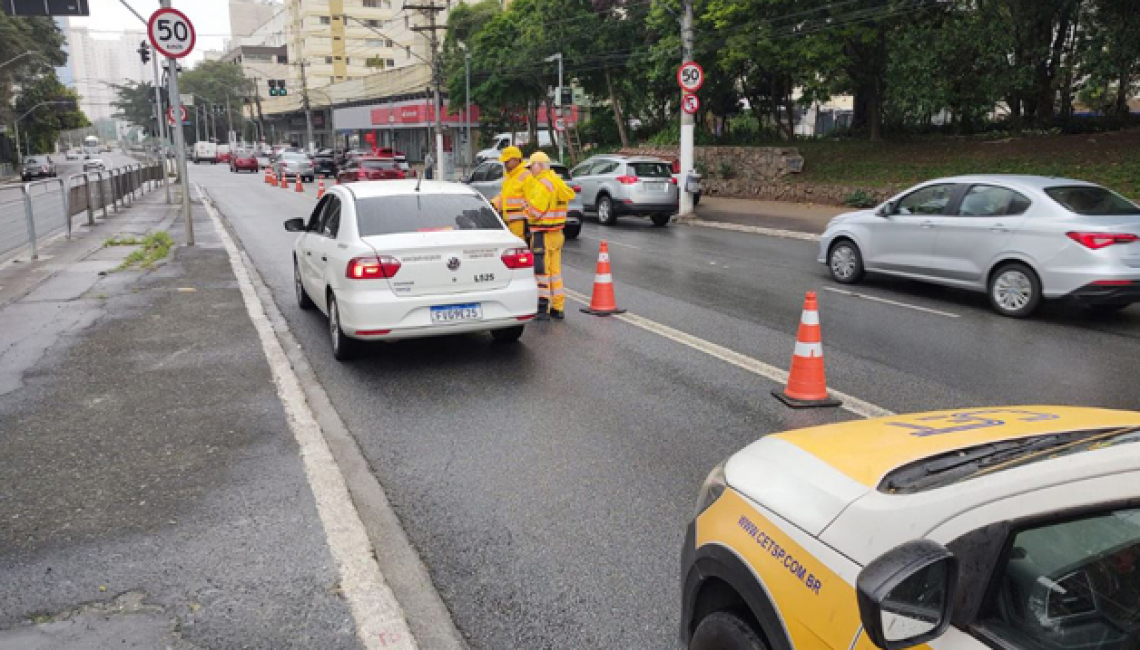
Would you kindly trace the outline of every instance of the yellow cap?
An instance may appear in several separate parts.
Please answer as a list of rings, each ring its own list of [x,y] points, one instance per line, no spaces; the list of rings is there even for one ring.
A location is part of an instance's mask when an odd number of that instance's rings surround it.
[[[541,151],[533,153],[530,157],[530,163],[540,162],[543,163],[550,163],[551,161],[548,155]]]
[[[531,162],[528,158],[524,158],[523,160],[522,158],[521,166],[525,168],[529,168]]]
[[[512,146],[507,146],[502,152],[500,156],[500,162],[506,162],[514,158],[522,159],[522,152],[518,147]]]

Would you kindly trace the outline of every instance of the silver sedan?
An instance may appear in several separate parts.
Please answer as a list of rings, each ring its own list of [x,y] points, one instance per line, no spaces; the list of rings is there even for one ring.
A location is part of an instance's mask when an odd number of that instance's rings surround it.
[[[1103,187],[1078,180],[1034,176],[980,175],[937,179],[913,187],[876,208],[834,217],[821,237],[818,261],[827,265],[834,280],[847,284],[855,283],[871,272],[986,292],[995,311],[1007,317],[1027,317],[1046,299],[1070,298],[1102,311],[1116,311],[1140,300],[1140,206]]]

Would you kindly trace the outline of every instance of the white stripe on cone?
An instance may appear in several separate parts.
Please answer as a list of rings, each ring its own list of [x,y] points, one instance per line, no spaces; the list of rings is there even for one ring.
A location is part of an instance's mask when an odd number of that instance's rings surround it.
[[[822,343],[805,343],[797,341],[795,346],[794,355],[795,356],[810,358],[821,357],[822,359],[823,353]]]
[[[612,284],[612,274],[597,274],[595,278],[595,282],[598,283]]]
[[[818,312],[813,310],[809,311],[804,310],[802,313],[801,323],[807,325],[819,325],[820,323]]]
[[[599,256],[598,261],[601,262],[609,262],[610,260],[608,253],[600,253]]]

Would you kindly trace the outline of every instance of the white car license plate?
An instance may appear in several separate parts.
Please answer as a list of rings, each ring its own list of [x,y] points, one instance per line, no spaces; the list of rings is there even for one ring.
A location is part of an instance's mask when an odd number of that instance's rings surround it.
[[[482,309],[480,303],[436,306],[430,308],[431,319],[434,324],[445,324],[468,321],[478,320],[482,320]]]
[[[644,185],[648,191],[666,191],[666,184],[659,182],[645,182]]]

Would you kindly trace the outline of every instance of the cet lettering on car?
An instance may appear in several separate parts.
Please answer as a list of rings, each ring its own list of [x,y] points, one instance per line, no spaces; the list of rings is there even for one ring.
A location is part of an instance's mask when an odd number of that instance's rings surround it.
[[[980,416],[1008,413],[1022,416],[1015,419],[1024,422],[1033,422],[1058,419],[1059,415],[1012,409],[988,409],[984,410],[939,415],[919,418],[919,421],[929,421],[950,420],[952,426],[941,428],[905,422],[888,422],[887,425],[904,428],[912,430],[911,435],[918,437],[925,437],[1006,425],[1006,420],[995,419]]]

